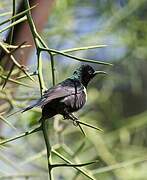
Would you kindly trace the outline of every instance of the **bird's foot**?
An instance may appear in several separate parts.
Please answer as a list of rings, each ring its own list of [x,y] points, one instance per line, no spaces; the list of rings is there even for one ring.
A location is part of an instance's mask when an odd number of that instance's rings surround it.
[[[69,119],[69,115],[63,115],[63,120]]]
[[[70,116],[73,121],[73,125],[78,126],[79,126],[79,122],[77,120],[79,119],[77,117],[72,114]]]
[[[74,127],[75,126],[79,126],[79,122],[77,120],[79,119],[74,119],[73,122]]]
[[[67,119],[71,119],[73,121],[73,125],[78,126],[79,126],[79,122],[78,121],[77,122],[78,118],[72,114],[67,114],[63,116],[64,120]]]
[[[86,135],[78,120],[78,118],[71,113],[70,115],[69,113],[63,116],[64,119],[71,119],[73,121],[73,125],[77,127],[79,126],[80,129],[84,136],[86,136]]]

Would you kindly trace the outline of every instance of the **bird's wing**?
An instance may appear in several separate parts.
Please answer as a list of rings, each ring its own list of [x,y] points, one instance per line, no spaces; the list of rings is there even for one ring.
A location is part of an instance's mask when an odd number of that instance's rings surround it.
[[[40,99],[34,104],[22,110],[24,111],[21,112],[24,112],[28,110],[33,108],[34,107],[41,106],[41,107],[45,106],[45,105],[53,100],[60,98],[62,99],[63,98],[67,96],[76,94],[80,93],[80,89],[84,87],[79,86],[81,85],[79,81],[75,81],[69,78],[70,79],[67,79],[61,83],[60,83],[44,92],[44,94],[42,98]]]
[[[50,89],[45,92],[42,98],[42,100],[40,104],[40,106],[44,106],[45,105],[51,101],[55,99],[62,98],[73,95],[81,93],[80,92],[80,90],[84,87],[82,86],[81,85],[79,81],[76,81],[76,82],[71,79],[68,79],[66,80],[54,87]]]

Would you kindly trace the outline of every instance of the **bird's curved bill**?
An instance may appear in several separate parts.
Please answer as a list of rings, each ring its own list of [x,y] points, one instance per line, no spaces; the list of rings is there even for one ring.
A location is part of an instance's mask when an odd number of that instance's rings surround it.
[[[99,74],[103,74],[108,75],[108,73],[104,71],[95,71],[94,74],[95,75]]]

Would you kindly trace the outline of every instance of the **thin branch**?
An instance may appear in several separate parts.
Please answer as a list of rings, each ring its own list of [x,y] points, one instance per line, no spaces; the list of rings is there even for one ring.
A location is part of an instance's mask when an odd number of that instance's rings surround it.
[[[143,163],[141,162],[147,161],[147,155],[145,156],[136,158],[131,160],[125,161],[115,164],[108,166],[107,166],[94,170],[93,171],[94,174],[98,174],[107,172],[116,170],[122,168],[128,168],[126,167],[131,166],[138,163]]]
[[[14,26],[12,26],[10,31],[10,35],[9,44],[13,44],[12,43],[13,38]],[[17,1],[13,0],[13,8],[12,17],[15,16],[16,12],[16,2]],[[15,19],[12,19],[11,21],[11,25],[14,21],[15,23]]]
[[[53,57],[52,53],[50,53],[51,64],[52,76],[52,82],[54,87],[55,83],[55,74],[54,71],[55,73],[54,62],[54,55]]]
[[[18,77],[16,77],[17,81],[18,79],[22,79],[28,77],[26,75],[22,75]],[[30,76],[34,76],[38,75],[37,72],[34,72],[29,74]]]
[[[0,114],[0,120],[2,121],[10,127],[15,130],[17,129],[8,121]]]
[[[0,29],[0,33],[1,33],[16,25],[17,24],[18,24],[26,20],[27,20],[26,16],[25,16],[21,18],[7,26],[1,30]]]
[[[27,87],[31,88],[35,88],[34,87],[19,81],[15,80],[11,78],[6,79],[8,78],[6,77],[8,76],[0,75],[1,78],[6,80],[7,79],[9,81],[13,83]]]
[[[4,45],[1,41],[0,44],[0,45],[2,48],[7,54],[16,66],[24,73],[33,81],[35,80],[30,76],[28,72],[26,71],[25,70],[22,66],[22,65],[19,64],[11,53]]]
[[[48,51],[48,52],[50,56],[51,62],[52,76],[53,85],[55,85],[55,69],[54,64],[53,53]],[[48,48],[48,47],[44,41],[42,40],[41,36],[37,33],[36,32],[37,37],[41,44],[44,48]],[[39,50],[42,51],[42,50],[41,46]]]
[[[23,133],[11,138],[5,140],[0,142],[0,146],[6,144],[6,143],[14,141],[18,139],[26,136],[30,134],[32,134],[41,130],[41,126],[38,127],[29,131]]]
[[[86,134],[84,130],[80,124],[78,124],[79,127],[83,135],[86,136]]]
[[[31,45],[26,44],[26,45],[22,45],[22,44],[18,46],[17,45],[13,45],[5,43],[2,44],[4,44],[6,48],[12,49],[16,49],[15,50],[19,47],[21,49],[31,47]],[[26,42],[22,43],[24,44]],[[11,50],[11,52],[12,52],[12,51]]]
[[[76,122],[83,125],[91,128],[96,130],[104,132],[103,131],[102,129],[89,124],[84,122],[82,122],[78,120],[76,120]],[[72,119],[68,119],[70,120],[74,122],[74,120]]]
[[[12,46],[15,49],[11,50],[11,52],[10,53],[12,54],[19,49],[23,47],[27,47],[27,46],[30,47],[30,45],[24,45],[26,43],[26,41],[22,42],[20,45],[17,46]],[[9,49],[10,47],[8,47]],[[14,47],[15,47],[15,48]]]
[[[38,76],[40,88],[41,96],[42,96],[44,90],[46,90],[45,84],[43,79],[42,66],[42,62],[40,56],[40,45],[39,41],[37,37],[37,33],[38,34],[33,20],[31,16],[31,11],[28,11],[27,14],[27,18],[30,28],[34,41],[36,47],[37,53],[37,58],[38,64],[37,68],[38,72]],[[28,0],[25,0],[25,5],[26,9],[30,9],[30,6]]]
[[[64,50],[60,50],[60,52],[65,53],[69,53],[83,50],[87,50],[99,48],[107,47],[107,45],[97,45],[93,46],[88,46],[84,47],[74,48]],[[58,55],[58,53],[53,53],[53,55]]]
[[[78,61],[85,62],[94,63],[103,65],[107,65],[112,66],[112,64],[110,63],[99,61],[93,60],[82,58],[77,57],[72,55],[70,55],[66,53],[64,53],[60,51],[48,48],[41,48],[42,51],[46,51],[50,53],[53,52],[51,53],[56,53],[62,55],[66,57],[71,58]]]
[[[38,75],[37,73],[40,87],[40,90],[41,98],[45,89],[46,91],[46,89],[43,77],[42,66],[42,62],[40,56],[40,51],[37,51],[37,56],[38,66],[37,67],[38,71]]]
[[[89,179],[94,180],[96,179],[89,173],[91,172],[87,172],[79,167],[73,167],[76,169],[89,178]],[[55,150],[52,149],[52,153],[53,153],[59,157],[66,162],[70,164],[74,164],[72,162],[59,153]]]
[[[93,161],[91,162],[84,163],[78,164],[52,164],[52,168],[61,167],[74,167],[72,168],[77,167],[81,167],[93,164],[99,162],[97,161]]]
[[[15,65],[14,63],[13,63],[10,69],[6,79],[5,80],[3,84],[2,89],[4,88],[9,78],[10,77]],[[10,52],[10,54],[13,54],[16,50],[20,49],[20,47],[24,44],[26,43],[24,42],[22,43]],[[12,30],[10,35],[11,36],[10,39],[11,37],[9,44],[13,43],[12,42],[13,31]],[[14,27],[12,27],[12,29],[13,30]],[[15,2],[15,0],[13,1]],[[14,4],[15,4],[16,3],[14,3]]]
[[[13,63],[8,73],[8,74],[4,80],[4,82],[2,86],[2,89],[4,89],[4,87],[5,87],[8,80],[9,80],[9,76],[10,77],[15,65],[13,64],[15,63]]]
[[[14,16],[0,23],[0,26],[6,23],[7,23],[12,20],[18,18],[23,15],[27,14],[25,13],[32,9],[36,7],[38,5],[35,5],[30,8],[17,14]]]
[[[48,133],[46,126],[45,122],[46,124],[46,121],[44,120],[42,120],[42,130],[45,142],[46,146],[47,154],[48,166],[48,170],[49,180],[52,180],[52,176],[51,172],[52,166],[50,162],[51,148],[51,146],[49,142]]]
[[[41,42],[40,42],[40,38],[39,40],[38,35],[35,25],[31,16],[31,11],[28,11],[27,13],[27,17],[30,28],[32,33],[36,48],[37,52],[37,56],[38,66],[37,68],[38,72],[38,76],[40,88],[41,95],[42,97],[43,92],[46,88],[45,89],[45,84],[43,78],[42,66],[42,62],[40,56],[41,51],[41,47],[40,43],[41,43],[43,42],[43,45],[45,48],[46,46],[45,44],[41,38]],[[48,134],[45,122],[47,121],[43,120],[42,119],[41,124],[42,130],[44,138],[44,139],[46,146],[47,153],[48,169],[48,176],[50,180],[52,180],[51,167],[50,159],[51,151],[51,147],[49,141]],[[26,9],[30,8],[29,1],[27,0],[25,0],[25,5]],[[54,68],[53,59],[51,59],[52,68]],[[54,76],[53,77],[54,79]]]

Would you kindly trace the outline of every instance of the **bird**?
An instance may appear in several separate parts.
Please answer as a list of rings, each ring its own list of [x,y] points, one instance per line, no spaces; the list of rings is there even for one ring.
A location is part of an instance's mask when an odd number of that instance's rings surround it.
[[[65,119],[71,119],[76,122],[77,118],[73,113],[79,110],[83,107],[87,100],[87,87],[89,82],[98,74],[107,74],[103,71],[95,71],[91,66],[87,64],[84,64],[75,70],[71,77],[69,77],[63,81],[45,91],[43,95],[36,103],[25,108],[24,108],[22,112],[25,112],[33,108],[38,106],[42,108],[42,115],[40,121],[48,119],[53,117],[58,114],[62,115]]]

